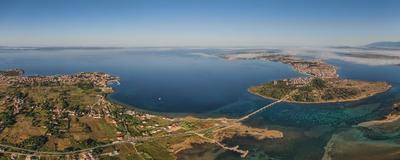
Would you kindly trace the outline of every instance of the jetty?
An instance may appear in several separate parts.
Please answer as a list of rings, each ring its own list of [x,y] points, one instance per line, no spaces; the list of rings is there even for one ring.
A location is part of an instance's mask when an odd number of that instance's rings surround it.
[[[207,137],[202,134],[195,132],[194,133],[194,134],[204,139],[208,140],[208,141],[217,145],[226,150],[228,150],[236,152],[240,154],[242,158],[244,158],[248,155],[249,151],[247,150],[243,150],[239,149],[239,146],[229,147],[223,144],[218,141]],[[234,119],[234,121],[239,122],[243,121],[260,112],[274,105],[284,101],[288,99],[291,95],[297,92],[297,90],[294,90],[281,99],[278,100],[265,106],[254,111],[238,119]],[[220,131],[225,130],[233,126],[234,125],[229,125],[215,130],[215,132],[219,132]]]
[[[239,153],[242,158],[245,158],[249,152],[248,150],[243,150],[239,149],[239,146],[237,145],[233,147],[229,147],[223,144],[218,141],[207,137],[202,134],[196,133],[194,133],[198,136],[211,142],[212,143],[213,143],[219,146],[223,149],[228,150]]]

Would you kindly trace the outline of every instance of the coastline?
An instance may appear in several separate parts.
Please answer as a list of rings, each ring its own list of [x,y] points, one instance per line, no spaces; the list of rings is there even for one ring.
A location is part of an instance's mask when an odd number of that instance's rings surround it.
[[[117,105],[119,105],[126,109],[131,110],[137,111],[154,115],[163,116],[173,118],[181,118],[185,117],[190,116],[196,117],[196,115],[192,115],[189,113],[171,113],[159,112],[143,109],[142,109],[138,107],[112,98],[112,95],[117,93],[118,91],[113,87],[112,83],[108,83],[108,82],[112,82],[114,81],[109,81],[107,82],[107,86],[112,88],[111,92],[108,93],[104,95],[104,98],[111,103]],[[120,84],[117,85],[121,85],[119,81],[116,81]],[[116,77],[119,79],[120,79],[120,77]]]
[[[392,123],[396,122],[400,120],[400,116],[399,112],[400,106],[400,102],[396,102],[398,103],[394,103],[392,108],[392,112],[388,114],[383,118],[381,119],[368,121],[359,123],[357,126],[364,127],[371,127],[388,123]]]
[[[111,97],[116,91],[111,92],[113,93],[107,94],[105,95],[105,99],[114,104],[119,105],[129,110],[133,110],[141,112],[159,116],[163,116],[173,118],[178,118],[193,117],[201,119],[231,119],[236,117],[228,117],[220,115],[214,115],[216,116],[206,114],[198,113],[182,113],[160,112],[143,109],[133,105],[131,105],[115,99]]]
[[[239,146],[230,147],[222,143],[224,140],[228,140],[237,137],[249,136],[254,138],[258,140],[269,139],[278,139],[284,137],[284,133],[280,131],[261,128],[255,128],[236,121],[238,120],[234,118],[229,118],[221,116],[215,117],[205,116],[198,116],[188,113],[170,113],[155,112],[141,109],[136,107],[117,100],[111,97],[114,93],[118,92],[110,85],[108,86],[113,89],[108,93],[103,95],[106,101],[110,102],[111,104],[118,105],[129,110],[138,111],[143,113],[147,113],[152,115],[166,117],[173,119],[180,120],[187,120],[208,121],[212,122],[215,121],[220,121],[224,123],[229,126],[216,130],[212,134],[212,138],[206,137],[205,134],[201,134],[194,132],[195,137],[187,138],[183,142],[174,144],[169,148],[171,152],[175,156],[179,157],[184,151],[194,149],[195,145],[209,144],[214,145],[220,147],[224,150],[239,153],[242,158],[246,157],[249,152],[247,149],[240,149]]]
[[[278,62],[289,65],[293,71],[295,71],[305,75],[305,78],[302,77],[280,80],[288,86],[291,85],[300,88],[297,86],[307,86],[316,79],[320,79],[320,81],[328,80],[332,79],[336,80],[339,84],[333,84],[335,87],[332,87],[332,89],[341,89],[336,87],[336,85],[340,87],[340,83],[348,81],[352,81],[354,88],[361,90],[362,87],[368,87],[361,92],[357,94],[352,95],[343,97],[340,93],[334,92],[340,96],[332,96],[326,100],[322,97],[325,93],[325,86],[322,88],[314,89],[312,90],[317,97],[308,100],[306,99],[300,99],[300,101],[296,101],[295,99],[291,98],[282,101],[285,102],[303,104],[318,104],[341,103],[357,101],[365,99],[373,96],[377,94],[383,93],[391,89],[393,85],[391,85],[386,82],[374,82],[360,81],[341,79],[337,73],[337,67],[333,65],[324,62],[320,60],[306,60],[295,56],[289,55],[272,54],[262,53],[243,53],[231,55],[226,55],[222,57],[228,60],[258,60]],[[255,95],[271,100],[278,100],[278,99],[260,94],[256,91],[252,91],[253,88],[256,88],[260,86],[251,86],[246,90],[254,95]],[[378,88],[366,89],[370,87],[380,83],[384,83]],[[274,85],[278,83],[277,81],[273,81]],[[345,88],[349,88],[347,83]],[[317,82],[320,84],[323,82]],[[265,87],[263,90],[267,90]],[[333,83],[337,82],[331,81]],[[265,84],[259,85],[261,86]]]
[[[400,115],[394,115],[390,114],[386,116],[385,117],[385,118],[381,120],[373,120],[359,123],[358,125],[357,123],[357,126],[364,127],[368,127],[382,124],[395,122],[396,121],[400,120]]]
[[[65,87],[73,87],[68,90],[76,89],[79,94],[75,98],[81,107],[89,107],[88,111],[81,114],[80,110],[67,106],[65,110],[61,110],[62,114],[67,113],[68,116],[76,117],[80,116],[80,119],[73,121],[73,126],[78,128],[81,121],[95,130],[85,131],[79,127],[78,131],[64,133],[73,135],[82,134],[86,136],[93,136],[94,141],[105,143],[105,146],[95,145],[96,148],[104,148],[122,143],[126,143],[136,141],[144,141],[146,144],[146,139],[161,138],[158,142],[162,143],[166,142],[168,147],[165,151],[173,157],[179,152],[191,148],[193,144],[200,142],[215,144],[227,151],[232,151],[238,153],[244,158],[248,154],[248,150],[239,148],[238,146],[233,147],[226,145],[223,141],[231,138],[236,135],[243,136],[251,136],[257,139],[268,139],[283,138],[283,133],[277,130],[271,130],[264,128],[254,128],[241,123],[238,119],[226,118],[219,117],[215,118],[205,116],[202,118],[194,117],[189,114],[183,113],[183,117],[161,115],[162,113],[151,112],[143,110],[116,100],[111,97],[112,94],[117,92],[111,82],[115,81],[120,78],[105,73],[89,72],[82,72],[75,75],[32,77],[13,76],[11,77],[1,77],[2,83],[7,84],[6,87],[15,87],[12,85],[25,84],[31,84],[32,81],[38,81],[45,84],[54,83],[54,87],[61,87],[52,90],[40,88],[36,90],[28,90],[27,93],[34,93],[39,90],[45,94],[56,93],[64,91]],[[75,146],[74,139],[68,139],[66,147]],[[60,106],[51,113],[45,112],[49,115],[62,115],[58,113]],[[108,137],[100,137],[96,134],[106,135],[105,130],[110,132]],[[91,88],[83,88],[82,83],[87,84],[92,84]],[[109,125],[107,129],[95,126],[98,125]],[[54,124],[58,124],[57,117],[51,119]],[[29,134],[29,132],[17,130],[18,135],[24,133]],[[79,151],[86,155],[86,147]],[[32,94],[38,99],[42,95]],[[6,129],[14,131],[12,127],[5,127]],[[17,112],[10,116],[19,116]],[[62,152],[53,152],[56,154],[65,154]],[[68,91],[64,95],[72,95]],[[134,131],[130,130],[130,126],[134,127]],[[47,137],[54,138],[50,133]],[[39,109],[47,110],[49,109],[40,107]],[[40,152],[35,149],[33,153]],[[88,122],[96,122],[96,125]],[[136,128],[144,128],[142,131]],[[89,153],[88,154],[99,154],[101,153]],[[6,135],[12,132],[5,132]],[[83,99],[87,100],[84,104]],[[42,87],[40,84],[36,87]],[[182,134],[184,137],[178,137]],[[56,142],[62,141],[57,139]]]

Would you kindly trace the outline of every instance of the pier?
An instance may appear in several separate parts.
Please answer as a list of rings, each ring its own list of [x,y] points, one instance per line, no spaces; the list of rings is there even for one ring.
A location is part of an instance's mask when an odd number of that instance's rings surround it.
[[[194,134],[215,144],[226,150],[228,150],[236,152],[240,154],[242,158],[245,158],[247,155],[249,151],[247,150],[243,150],[239,149],[239,146],[231,147],[229,147],[223,144],[218,141],[207,137],[202,134],[198,133],[199,132],[194,132]],[[252,112],[238,119],[235,119],[236,122],[240,122],[245,120],[258,113],[274,105],[284,101],[288,99],[291,95],[297,92],[297,90],[295,90],[293,91],[282,98],[281,99],[267,105]],[[214,132],[218,132],[229,128],[233,126],[234,125],[229,125],[222,128],[220,128],[214,131]]]
[[[245,158],[247,155],[249,151],[247,150],[243,150],[239,149],[239,146],[238,145],[233,147],[229,147],[223,144],[218,141],[207,137],[202,134],[196,133],[195,133],[196,135],[213,143],[219,146],[223,149],[228,150],[239,153],[242,158]]]

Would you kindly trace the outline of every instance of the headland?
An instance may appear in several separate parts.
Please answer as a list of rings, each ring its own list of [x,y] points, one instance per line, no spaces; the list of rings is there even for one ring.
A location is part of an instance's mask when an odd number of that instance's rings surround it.
[[[275,100],[280,99],[295,90],[297,91],[284,101],[294,103],[324,103],[347,102],[359,100],[384,92],[390,89],[391,85],[385,82],[370,82],[358,80],[341,79],[337,73],[337,68],[334,66],[326,63],[321,60],[308,60],[298,57],[290,55],[271,54],[260,52],[244,52],[246,53],[231,54],[225,55],[224,58],[230,60],[261,60],[278,62],[290,65],[292,69],[305,75],[304,77],[300,77],[280,80],[277,80],[259,85],[250,87],[248,90],[249,92],[262,97]]]

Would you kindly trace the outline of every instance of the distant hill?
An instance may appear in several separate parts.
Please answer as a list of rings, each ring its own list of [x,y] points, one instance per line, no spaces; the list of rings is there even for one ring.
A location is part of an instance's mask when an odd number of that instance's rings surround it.
[[[400,49],[400,41],[398,42],[391,42],[385,41],[387,42],[377,42],[371,43],[365,46],[365,47],[370,48],[388,49]]]

